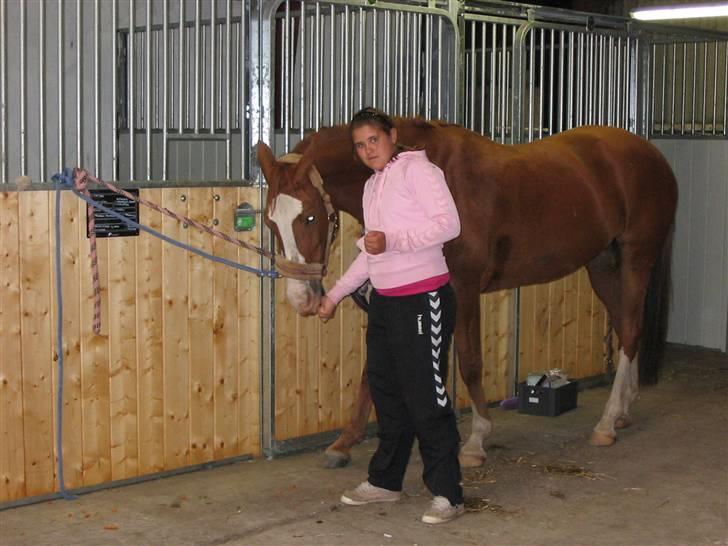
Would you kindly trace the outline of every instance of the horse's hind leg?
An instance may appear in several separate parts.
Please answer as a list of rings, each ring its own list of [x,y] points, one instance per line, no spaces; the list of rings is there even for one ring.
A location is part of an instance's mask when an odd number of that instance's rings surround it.
[[[619,339],[620,347],[617,371],[610,395],[601,418],[595,427],[590,440],[593,445],[604,446],[613,444],[616,439],[616,429],[625,427],[630,423],[629,408],[638,395],[638,348],[641,331],[644,300],[650,275],[651,260],[641,256],[628,245],[615,243],[593,260],[587,267],[594,290],[606,306]]]
[[[469,290],[453,280],[453,286],[456,293],[457,305],[457,316],[455,330],[455,339],[461,376],[466,386],[471,401],[472,413],[472,427],[470,436],[460,449],[459,459],[461,467],[475,467],[480,466],[484,463],[486,456],[483,446],[485,439],[491,434],[492,425],[482,384],[482,368],[481,345],[479,334],[480,330],[480,323],[479,290],[476,285]]]
[[[620,348],[617,371],[609,398],[605,407],[602,417],[593,430],[590,440],[591,444],[597,446],[608,446],[613,444],[617,438],[616,430],[628,426],[631,421],[629,414],[629,408],[632,402],[636,399],[638,392],[637,376],[638,362],[637,356],[630,359],[623,348]]]
[[[352,419],[343,430],[335,442],[328,447],[325,451],[323,465],[326,468],[336,468],[346,466],[351,460],[351,456],[350,451],[352,447],[362,442],[365,437],[367,425],[372,406],[372,402],[367,379],[366,366],[362,376],[353,411]]]

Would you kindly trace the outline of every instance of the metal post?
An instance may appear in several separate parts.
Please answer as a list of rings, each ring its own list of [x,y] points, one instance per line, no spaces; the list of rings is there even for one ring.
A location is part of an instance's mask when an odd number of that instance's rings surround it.
[[[685,120],[686,84],[687,56],[687,44],[683,42],[682,46],[683,54],[682,58],[681,97],[681,109],[680,132],[683,136],[685,133]]]
[[[481,59],[480,76],[481,84],[480,125],[480,133],[484,135],[486,131],[486,54],[487,48],[486,31],[487,27],[485,22],[481,22],[480,26],[481,30]]]
[[[470,26],[471,33],[470,56],[470,61],[469,66],[470,70],[469,79],[470,98],[469,105],[469,127],[471,130],[475,130],[475,100],[476,78],[476,73],[475,69],[476,61],[476,31],[475,33],[476,25],[475,21],[471,21]]]
[[[200,114],[201,96],[200,86],[202,81],[202,77],[200,69],[200,59],[201,49],[200,45],[201,35],[201,29],[200,25],[201,15],[201,9],[200,0],[196,0],[195,5],[195,21],[194,68],[194,119],[193,124],[194,130],[194,134],[199,134],[200,124]]]
[[[169,79],[169,11],[168,0],[163,0],[163,69],[163,85],[162,128],[162,180],[167,180],[167,147],[168,125]]]
[[[492,35],[491,58],[490,83],[490,106],[489,110],[490,116],[490,138],[495,140],[496,128],[496,105],[498,104],[496,100],[497,90],[497,32],[498,28],[496,24],[492,24]]]
[[[335,7],[332,3],[330,7],[330,24],[329,57],[329,125],[335,125],[334,108],[335,82],[335,23]]]
[[[217,81],[216,66],[218,57],[217,52],[217,31],[216,27],[217,13],[217,0],[210,2],[211,13],[210,16],[210,78],[209,117],[209,133],[214,135],[216,124],[216,95]]]
[[[39,181],[44,183],[46,179],[45,172],[45,118],[44,114],[45,106],[45,77],[44,73],[45,63],[44,55],[45,43],[45,32],[44,2],[39,2],[39,9],[39,102],[38,106],[39,118]],[[95,4],[95,12],[97,13],[99,5]],[[98,167],[98,155],[95,161]],[[96,148],[98,151],[98,143]]]
[[[712,130],[711,132],[714,136],[716,133],[717,118],[718,86],[718,43],[717,40],[714,44],[714,71],[713,94],[713,101],[712,124]]]
[[[306,57],[305,53],[306,39],[306,3],[302,0],[300,6],[301,13],[300,18],[300,64],[299,101],[299,137],[302,141],[304,137],[305,121],[305,101],[306,65],[305,61]]]
[[[6,105],[7,97],[7,69],[6,65],[7,61],[6,56],[7,39],[6,20],[6,2],[0,2],[0,184],[8,184],[7,147],[7,109]],[[63,115],[60,110],[59,116]],[[60,128],[63,123],[59,123]]]
[[[152,144],[151,140],[152,134],[152,117],[151,82],[152,78],[151,61],[151,27],[152,23],[151,8],[151,0],[147,0],[146,7],[145,49],[145,96],[143,109],[146,141],[146,163],[145,176],[146,180],[152,180]]]
[[[26,43],[26,23],[25,19],[26,13],[26,0],[21,0],[19,5],[20,13],[19,29],[20,33],[20,76],[19,80],[20,102],[20,165],[20,174],[24,176],[27,175],[26,140]],[[78,108],[77,112],[80,112],[80,98]],[[77,9],[80,9],[80,4],[77,4]],[[78,65],[78,70],[80,74],[80,65]]]
[[[283,110],[282,120],[284,137],[284,151],[288,153],[290,144],[290,122],[291,78],[290,62],[291,56],[291,41],[290,0],[285,0],[285,12],[283,24],[283,56],[282,60],[283,72],[281,91]]]
[[[251,17],[249,62],[251,91],[250,98],[250,122],[253,143],[261,140],[271,143],[272,132],[270,124],[271,114],[271,87],[275,84],[271,80],[269,70],[273,62],[272,55],[274,38],[272,4],[263,0],[251,0],[243,5],[243,11],[248,8]],[[275,281],[261,278],[261,342],[262,368],[260,385],[261,395],[261,448],[265,457],[273,457],[275,442]],[[273,245],[261,221],[260,228],[261,243],[269,248]],[[261,179],[259,198],[263,204],[265,196],[265,189]],[[261,257],[261,268],[265,265],[264,258]]]
[[[343,51],[344,65],[344,74],[345,76],[343,88],[344,92],[344,98],[343,103],[344,112],[343,116],[345,120],[351,119],[352,115],[350,99],[351,99],[350,72],[350,67],[349,63],[350,59],[349,42],[350,15],[349,6],[345,6],[344,11],[344,47]]]

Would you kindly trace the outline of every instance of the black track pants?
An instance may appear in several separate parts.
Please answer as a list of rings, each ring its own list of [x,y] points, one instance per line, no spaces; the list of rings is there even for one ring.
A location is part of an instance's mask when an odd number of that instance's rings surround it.
[[[447,374],[447,354],[455,319],[455,301],[452,289],[449,284],[433,292],[397,297],[382,296],[373,291],[368,313],[367,350],[368,379],[377,415],[379,430],[379,445],[369,464],[369,483],[391,490],[400,491],[415,437],[417,438],[424,466],[423,480],[433,495],[446,497],[455,505],[463,502],[458,454],[460,440],[452,407],[444,385]]]

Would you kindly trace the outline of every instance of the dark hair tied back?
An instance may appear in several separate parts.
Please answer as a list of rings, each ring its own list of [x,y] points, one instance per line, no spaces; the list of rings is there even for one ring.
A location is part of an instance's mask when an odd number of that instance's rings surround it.
[[[394,123],[390,116],[384,112],[373,107],[366,107],[355,113],[349,124],[349,130],[350,134],[354,129],[364,125],[374,125],[376,126],[387,134],[390,134],[391,130],[394,126]]]

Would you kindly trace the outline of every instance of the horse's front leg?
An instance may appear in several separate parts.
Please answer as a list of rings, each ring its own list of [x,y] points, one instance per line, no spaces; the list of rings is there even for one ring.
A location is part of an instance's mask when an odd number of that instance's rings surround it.
[[[371,410],[372,404],[367,377],[366,366],[363,371],[361,380],[355,403],[352,417],[350,421],[340,434],[336,441],[325,450],[323,466],[326,468],[336,468],[346,466],[351,460],[351,455],[350,451],[352,447],[362,442],[366,434],[366,428]]]
[[[455,341],[459,362],[461,376],[466,386],[471,401],[472,413],[472,427],[470,436],[460,449],[459,460],[462,467],[474,467],[481,466],[487,457],[483,446],[486,438],[490,436],[492,429],[492,424],[482,383],[482,364],[480,334],[480,295],[477,285],[471,286],[470,290],[453,282],[457,300],[457,316],[455,330]]]

